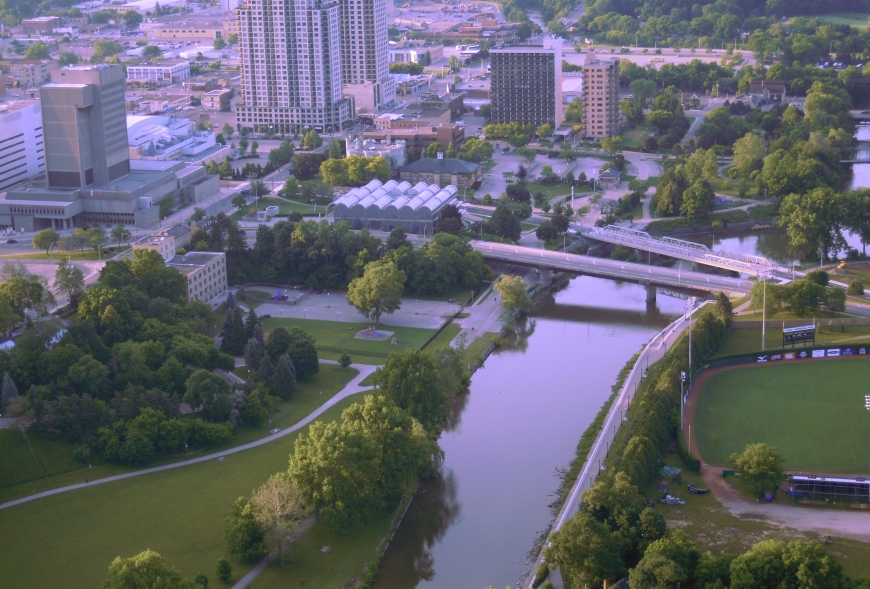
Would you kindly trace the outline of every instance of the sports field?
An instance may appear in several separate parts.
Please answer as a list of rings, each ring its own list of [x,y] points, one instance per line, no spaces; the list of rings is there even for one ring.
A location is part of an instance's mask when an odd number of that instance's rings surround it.
[[[771,445],[785,456],[785,469],[811,472],[860,474],[867,472],[870,461],[870,411],[866,410],[864,396],[870,393],[870,360],[852,359],[798,361],[720,370],[710,374],[701,387],[693,417],[692,432],[703,461],[715,465],[724,465],[732,453],[742,451],[747,444],[761,442]]]

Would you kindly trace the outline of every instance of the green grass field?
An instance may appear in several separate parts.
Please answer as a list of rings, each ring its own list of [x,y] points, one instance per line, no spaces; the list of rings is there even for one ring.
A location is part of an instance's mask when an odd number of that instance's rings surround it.
[[[32,454],[25,441],[15,429],[0,430],[0,502],[66,485],[84,482],[86,478],[97,479],[137,469],[127,465],[107,463],[98,458],[94,459],[91,469],[73,459],[73,446],[65,440],[41,437],[31,431],[27,436],[33,449]],[[191,450],[190,457],[209,453],[239,445],[264,437],[275,427],[285,428],[299,421],[342,389],[359,372],[352,368],[344,369],[336,365],[321,364],[319,373],[308,381],[300,382],[291,401],[278,403],[277,411],[260,427],[240,427],[227,443],[221,446]],[[184,453],[160,456],[137,468],[146,468],[183,460]]]
[[[358,322],[352,323],[271,317],[263,321],[263,328],[267,333],[280,326],[287,328],[298,325],[316,340],[319,357],[330,359],[339,357],[341,353],[334,350],[321,350],[319,347],[340,348],[350,354],[354,362],[370,364],[381,364],[389,353],[408,347],[419,350],[438,330],[391,326],[383,324],[379,329],[394,332],[393,337],[398,338],[399,345],[390,344],[392,338],[382,341],[373,341],[354,338],[357,332],[373,325],[373,322]],[[373,352],[377,355],[366,356],[355,352]]]
[[[863,359],[786,362],[758,367],[735,368],[712,375],[700,391],[694,418],[693,432],[703,459],[711,464],[724,465],[732,453],[742,451],[747,444],[761,442],[771,445],[784,455],[786,469],[828,473],[864,473],[870,460],[870,420],[864,406],[866,383],[870,377],[870,363]]]
[[[61,494],[0,511],[0,570],[4,571],[2,585],[8,589],[38,587],[64,587],[70,589],[91,589],[101,582],[111,561],[117,556],[129,557],[149,548],[158,552],[185,576],[191,578],[201,571],[213,579],[216,560],[227,555],[223,539],[223,522],[232,501],[263,483],[270,475],[285,468],[298,432],[271,443],[227,457],[224,463],[212,461]],[[316,526],[308,532],[291,564],[274,574],[281,577],[298,572],[310,587],[339,587],[356,575],[375,549],[375,540],[387,532],[389,515],[373,517],[368,526],[361,526],[335,538]],[[343,409],[363,398],[359,395],[344,400],[324,414],[323,420],[336,420]],[[251,567],[235,564],[234,580],[238,580]],[[334,549],[326,555],[318,552],[323,543]],[[272,586],[258,581],[256,587]]]
[[[867,29],[870,24],[867,14],[859,13],[836,13],[838,14],[822,15],[813,16],[820,20],[826,22],[839,25],[848,25],[860,29]]]

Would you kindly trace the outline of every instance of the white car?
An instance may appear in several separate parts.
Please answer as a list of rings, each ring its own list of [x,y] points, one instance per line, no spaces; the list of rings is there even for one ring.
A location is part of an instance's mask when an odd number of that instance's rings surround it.
[[[281,431],[281,428],[276,428],[272,430],[271,429],[270,434],[275,434]]]

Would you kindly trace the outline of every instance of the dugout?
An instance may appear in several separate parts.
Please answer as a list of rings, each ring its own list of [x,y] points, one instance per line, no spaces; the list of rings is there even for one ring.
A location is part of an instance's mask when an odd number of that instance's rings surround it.
[[[849,478],[845,477],[827,477],[812,475],[789,475],[788,480],[792,484],[788,494],[797,497],[805,497],[813,499],[839,499],[857,502],[865,502],[870,501],[870,480],[862,477]]]

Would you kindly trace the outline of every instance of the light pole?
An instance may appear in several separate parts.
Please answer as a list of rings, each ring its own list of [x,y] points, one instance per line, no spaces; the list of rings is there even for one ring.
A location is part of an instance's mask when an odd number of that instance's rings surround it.
[[[684,385],[686,378],[686,372],[681,370],[680,377],[681,386],[680,407],[680,428],[682,432],[684,425]]]
[[[766,283],[770,276],[769,271],[759,271],[757,275],[763,282],[763,308],[762,331],[762,337],[761,350],[766,351]]]
[[[689,381],[691,384],[692,376],[692,316],[696,301],[696,297],[689,297],[686,304],[689,324],[689,348],[688,352],[689,372]]]

